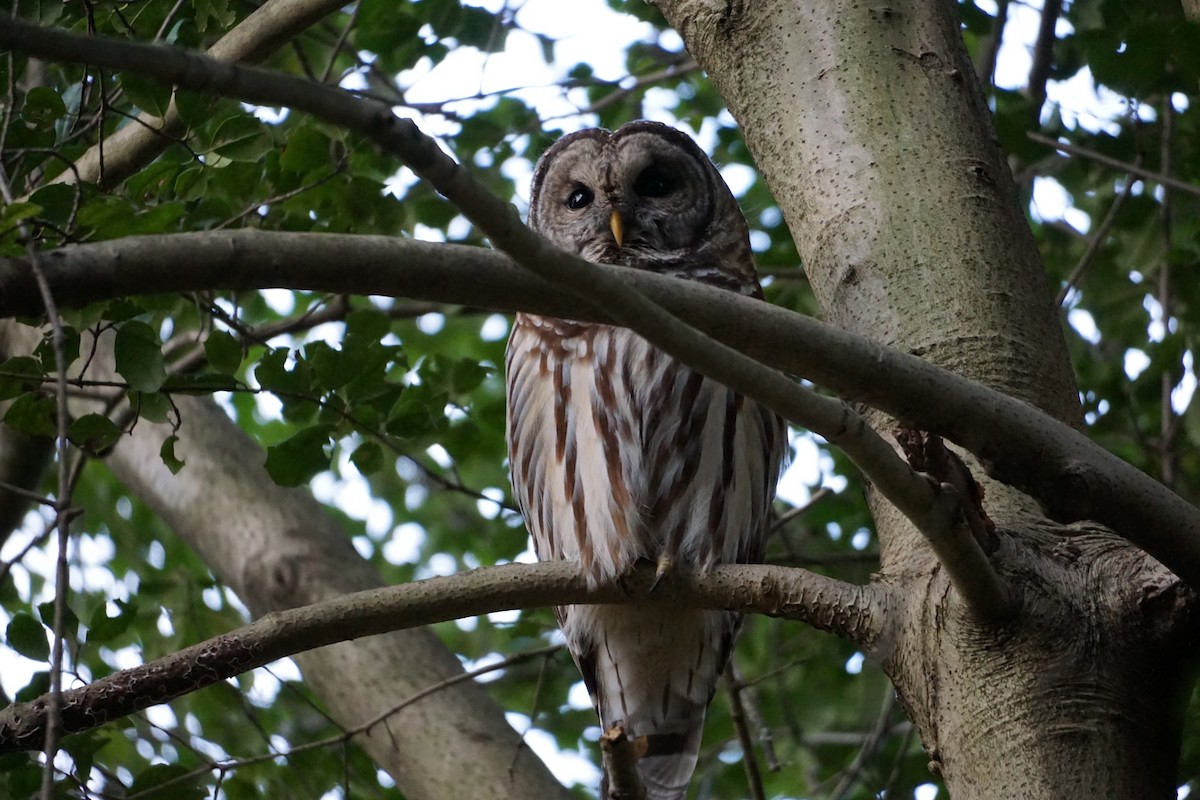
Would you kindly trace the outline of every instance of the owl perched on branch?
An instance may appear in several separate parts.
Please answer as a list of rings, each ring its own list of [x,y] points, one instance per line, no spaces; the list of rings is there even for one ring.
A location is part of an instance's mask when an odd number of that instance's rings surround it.
[[[640,559],[655,563],[660,577],[675,569],[703,571],[717,564],[761,561],[771,504],[787,447],[785,423],[778,415],[681,364],[627,329],[518,313],[507,349],[508,448],[515,495],[541,560],[576,560],[589,582],[605,582],[629,573]],[[611,132],[591,128],[565,136],[545,152],[534,170],[529,225],[557,246],[595,262],[624,265],[707,283],[746,295],[761,296],[744,218],[716,168],[689,137],[663,124],[639,120]],[[650,800],[683,798],[696,765],[705,712],[727,660],[741,618],[731,612],[595,605],[558,608],[558,618],[605,730],[619,727],[646,747],[637,767]]]

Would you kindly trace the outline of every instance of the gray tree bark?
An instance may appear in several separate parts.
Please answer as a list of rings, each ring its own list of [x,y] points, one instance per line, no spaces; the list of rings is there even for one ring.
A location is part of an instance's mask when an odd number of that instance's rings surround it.
[[[1068,424],[1078,424],[1078,401],[1059,321],[1033,241],[961,37],[956,7],[946,0],[891,4],[659,0],[658,5],[725,98],[788,221],[816,295],[828,320],[1029,402]],[[1195,598],[1175,575],[1110,531],[1085,524],[1063,526],[1045,518],[1037,504],[1009,487],[989,481],[984,506],[998,528],[999,546],[991,558],[1017,598],[1017,616],[1003,625],[982,624],[951,589],[940,566],[910,526],[878,496],[871,501],[881,544],[882,578],[903,588],[896,636],[875,649],[954,798],[1174,798],[1182,705],[1190,680],[1186,666],[1194,654]],[[885,432],[894,422],[875,414],[872,423]]]

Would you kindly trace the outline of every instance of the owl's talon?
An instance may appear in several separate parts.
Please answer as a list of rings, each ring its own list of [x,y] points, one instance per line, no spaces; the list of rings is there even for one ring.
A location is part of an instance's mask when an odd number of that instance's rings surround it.
[[[672,571],[673,563],[669,556],[661,555],[657,563],[655,577],[647,593],[653,593],[668,574]]]

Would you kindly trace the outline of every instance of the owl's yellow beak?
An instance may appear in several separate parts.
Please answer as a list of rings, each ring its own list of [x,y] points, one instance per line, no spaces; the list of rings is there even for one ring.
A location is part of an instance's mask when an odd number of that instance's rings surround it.
[[[618,247],[622,247],[623,235],[623,223],[620,214],[617,210],[613,210],[610,219],[610,228],[613,234],[616,243]]]

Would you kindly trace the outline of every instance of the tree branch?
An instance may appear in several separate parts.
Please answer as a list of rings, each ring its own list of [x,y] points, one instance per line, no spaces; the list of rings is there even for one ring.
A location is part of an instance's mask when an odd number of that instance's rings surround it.
[[[601,783],[601,792],[599,800],[647,800],[646,790],[636,767],[637,762],[646,752],[646,737],[632,739],[626,735],[623,727],[618,725],[603,732],[600,737],[603,777]]]
[[[513,206],[499,199],[409,121],[397,118],[385,104],[355,98],[342,90],[283,75],[225,64],[183,50],[104,39],[80,37],[24,24],[22,49],[56,59],[83,60],[116,69],[127,69],[161,81],[257,103],[293,107],[361,133],[389,153],[399,158],[444,196],[516,262],[596,309],[606,309],[615,323],[628,328],[701,373],[768,406],[791,422],[815,432],[841,448],[884,495],[932,542],[944,538],[938,488],[922,479],[856,412],[840,400],[818,395],[768,366],[748,358],[671,314],[637,289],[597,265],[558,249],[525,226]],[[958,590],[969,598],[970,579],[954,564],[946,564]]]
[[[1014,611],[1008,588],[994,570],[987,555],[996,549],[994,526],[982,509],[982,491],[964,463],[943,445],[939,437],[903,428],[895,434],[910,463],[938,484],[937,502],[929,512],[930,520],[922,530],[931,530],[930,544],[949,574],[956,588],[972,609],[983,619],[999,621]]]
[[[1143,168],[1138,164],[1121,161],[1089,148],[1060,141],[1030,130],[1026,135],[1031,140],[1067,154],[1084,158],[1110,167],[1121,172],[1158,183],[1163,186],[1178,190],[1200,198],[1200,187],[1179,179]]]
[[[983,86],[989,90],[993,87],[998,53],[1002,45],[1008,14],[1010,0],[997,0],[997,12],[992,25],[992,29],[981,45],[979,59],[976,67],[976,71]]]
[[[99,182],[102,177],[105,188],[115,186],[147,165],[186,131],[173,99],[164,118],[142,113],[133,124],[126,125],[85,152],[72,167],[59,174],[51,183]],[[218,60],[257,63],[290,41],[317,21],[345,6],[344,0],[268,0],[215,43],[207,52],[210,57]]]
[[[1062,11],[1063,0],[1044,0],[1037,38],[1033,48],[1033,55],[1027,88],[1031,106],[1032,119],[1031,124],[1036,127],[1039,123],[1042,108],[1046,99],[1046,86],[1053,63],[1053,51],[1056,40],[1056,24]]]
[[[570,561],[488,567],[444,577],[344,595],[315,604],[269,613],[240,629],[62,694],[61,721],[63,733],[87,730],[114,719],[197,690],[295,653],[375,634],[504,610],[581,603],[635,603],[737,610],[801,621],[851,640],[869,650],[881,635],[889,594],[876,585],[856,586],[803,570],[762,565],[728,565],[715,568],[707,575],[674,573],[650,592],[656,576],[650,564],[618,582],[590,589]],[[38,747],[44,734],[49,701],[47,696],[0,710],[0,753]]]
[[[609,267],[591,264],[552,247],[523,226],[514,207],[494,197],[408,120],[397,119],[385,105],[355,99],[343,91],[300,79],[222,63],[176,49],[77,36],[14,21],[0,30],[0,44],[42,57],[136,71],[160,80],[203,91],[216,91],[249,102],[296,108],[360,133],[402,160],[448,198],[500,248],[522,264],[557,282],[594,318],[598,313],[588,305],[599,303],[618,324],[624,324],[705,373],[774,407],[795,385],[757,364],[733,360],[731,351],[711,347],[693,330],[681,325],[654,302],[620,281],[606,278]],[[866,402],[920,428],[939,432],[977,454],[995,477],[1039,497],[1054,517],[1070,519],[1092,518],[1108,524],[1195,584],[1200,586],[1200,512],[1173,493],[1055,420],[1019,403],[920,362],[905,362],[897,353],[892,365],[904,364],[903,374],[881,382],[881,363],[861,364],[856,395]],[[768,364],[811,359],[811,343],[797,341],[798,324],[791,324],[786,343],[778,337],[767,341],[764,354],[749,353]],[[976,402],[951,410],[913,373],[940,383],[955,382],[960,396]],[[819,370],[792,369],[839,390],[847,381],[836,374],[847,366],[841,357]],[[740,299],[718,290],[720,315],[742,327],[749,317],[768,317],[768,310],[755,308],[747,317],[728,314],[732,303]],[[890,382],[889,394],[904,382],[901,401],[885,396],[878,387]],[[746,386],[744,381],[762,379],[767,384],[762,391]],[[710,359],[703,367],[695,363],[697,352]],[[924,506],[914,489],[908,498],[917,506]],[[1046,440],[1053,438],[1059,447],[1047,449]],[[884,348],[867,344],[880,357]],[[913,481],[903,478],[892,490]]]
[[[1076,431],[1031,406],[921,360],[811,318],[709,286],[616,266],[599,266],[720,341],[756,359],[885,412],[908,426],[940,434],[978,456],[989,474],[1038,498],[1053,518],[1066,522],[1091,519],[1109,526],[1200,587],[1200,513],[1180,497]],[[56,249],[42,254],[42,268],[60,305],[69,306],[140,294],[221,289],[289,288],[340,293],[386,295],[509,311],[519,310],[588,321],[613,322],[591,306],[516,267],[504,255],[484,248],[430,243],[386,237],[277,233],[248,230],[139,237]],[[41,311],[29,266],[17,259],[0,259],[0,316],[37,316]],[[339,267],[349,261],[360,267],[352,272]]]
[[[1078,287],[1084,276],[1095,260],[1104,245],[1122,207],[1131,195],[1135,182],[1132,175],[1126,174],[1124,186],[1120,194],[1115,197],[1101,223],[1089,234],[1085,251],[1072,269],[1055,298],[1055,306],[1062,306],[1070,290]],[[1140,155],[1135,165],[1140,167]]]

